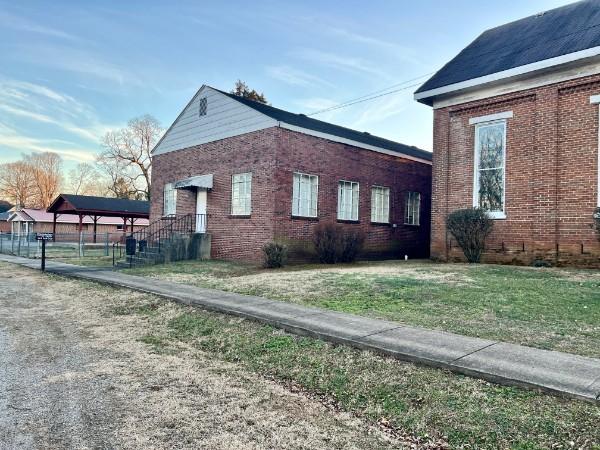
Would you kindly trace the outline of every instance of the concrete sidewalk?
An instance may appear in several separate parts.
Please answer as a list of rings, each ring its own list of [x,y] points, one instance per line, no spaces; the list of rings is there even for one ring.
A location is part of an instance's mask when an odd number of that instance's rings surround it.
[[[90,268],[49,261],[46,266],[48,272],[100,282],[154,294],[193,306],[252,319],[298,334],[378,352],[403,360],[440,368],[502,384],[532,388],[594,402],[600,402],[600,360],[559,352],[541,350],[523,346],[407,326],[394,322],[390,322],[270,300],[263,298],[236,294],[125,274],[108,269]],[[38,269],[41,265],[39,261],[0,254],[0,260]]]

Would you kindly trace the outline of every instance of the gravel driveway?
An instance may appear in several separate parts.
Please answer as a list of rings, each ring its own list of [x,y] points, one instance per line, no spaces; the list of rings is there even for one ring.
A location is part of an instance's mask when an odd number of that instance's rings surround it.
[[[219,449],[286,448],[396,448],[400,445],[381,431],[350,415],[330,410],[316,401],[288,391],[279,385],[246,372],[240,367],[197,355],[187,358],[185,350],[174,355],[157,353],[137,339],[145,334],[147,325],[143,317],[110,315],[111,308],[139,298],[142,294],[44,274],[0,262],[0,430],[0,448],[196,448]]]

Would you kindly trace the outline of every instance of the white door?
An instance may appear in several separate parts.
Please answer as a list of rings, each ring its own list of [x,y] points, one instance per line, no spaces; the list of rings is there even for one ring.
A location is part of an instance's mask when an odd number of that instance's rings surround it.
[[[204,233],[206,230],[206,223],[207,201],[207,191],[198,189],[197,191],[196,214],[196,233]]]

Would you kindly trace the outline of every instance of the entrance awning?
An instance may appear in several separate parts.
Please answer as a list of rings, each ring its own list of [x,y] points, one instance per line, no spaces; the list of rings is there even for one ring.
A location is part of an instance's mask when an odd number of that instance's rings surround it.
[[[213,185],[213,174],[209,174],[207,175],[203,175],[195,176],[178,181],[174,185],[175,189],[189,189],[194,188],[202,190],[208,190],[212,189]]]

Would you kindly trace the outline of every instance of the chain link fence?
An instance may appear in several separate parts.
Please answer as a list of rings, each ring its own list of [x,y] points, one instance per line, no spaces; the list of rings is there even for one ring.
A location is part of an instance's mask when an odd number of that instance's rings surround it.
[[[103,263],[112,265],[113,258],[120,258],[124,256],[124,249],[125,235],[122,233],[56,233],[53,241],[46,242],[46,258],[75,262],[80,262],[84,264]],[[0,253],[29,258],[41,258],[41,242],[36,240],[36,233],[20,234],[0,233]]]

